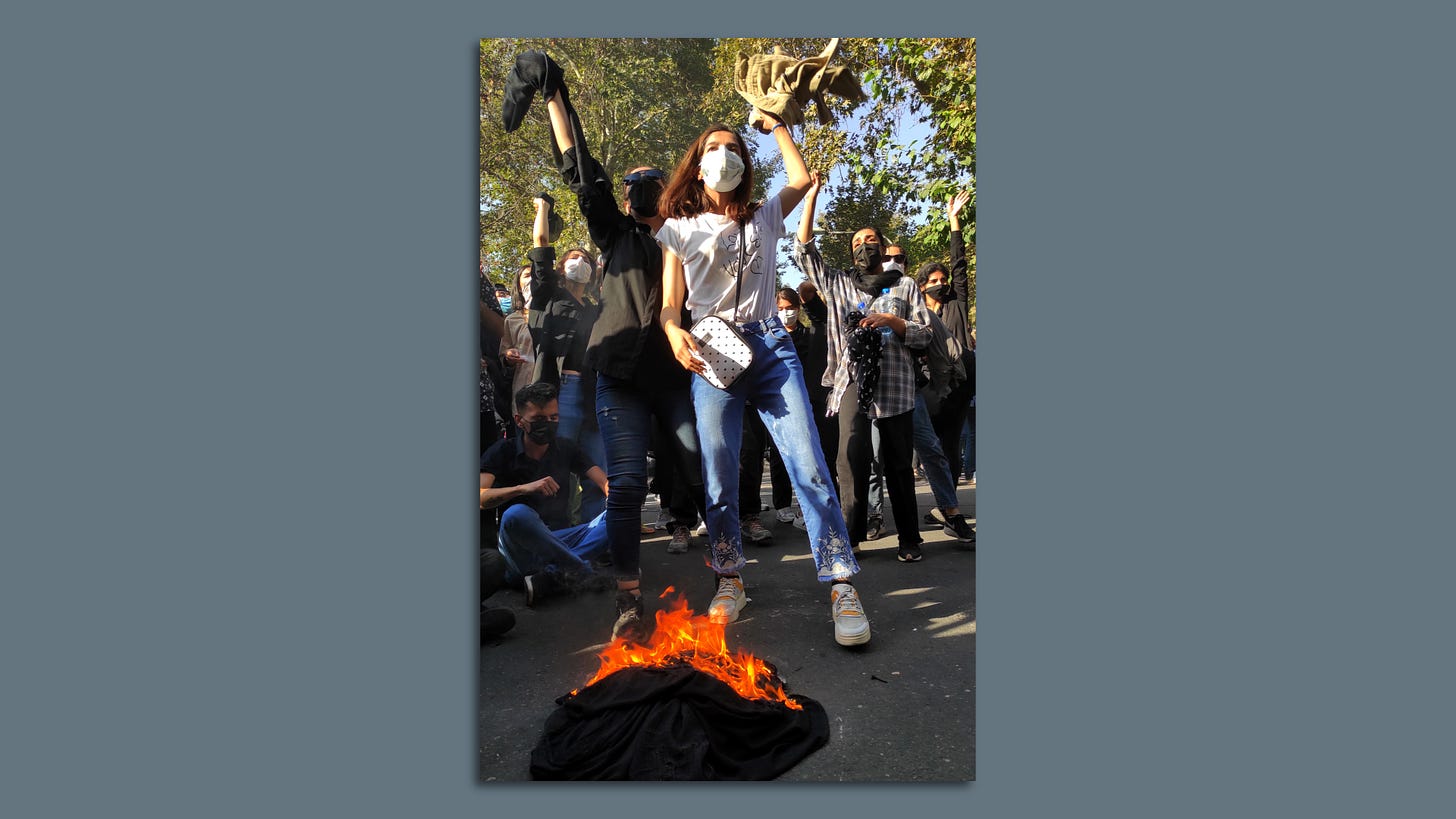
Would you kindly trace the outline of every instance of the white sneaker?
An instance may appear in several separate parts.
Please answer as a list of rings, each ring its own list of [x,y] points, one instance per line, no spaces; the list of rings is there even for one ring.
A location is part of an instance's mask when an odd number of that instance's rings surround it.
[[[700,537],[705,537],[707,534],[707,526],[705,521],[702,521],[693,532],[694,535]]]
[[[741,577],[723,576],[719,578],[718,589],[708,608],[708,616],[712,622],[723,624],[734,622],[738,619],[741,610],[750,600],[745,593]]]
[[[795,518],[794,510],[790,507],[781,508],[776,510],[775,515],[778,522],[783,523],[791,523]]]
[[[792,521],[792,525],[797,529],[807,532],[807,524],[802,514],[797,514]]]
[[[836,642],[844,646],[860,645],[868,642],[871,636],[869,623],[854,587],[846,583],[834,583],[831,588],[831,610],[834,623]]]

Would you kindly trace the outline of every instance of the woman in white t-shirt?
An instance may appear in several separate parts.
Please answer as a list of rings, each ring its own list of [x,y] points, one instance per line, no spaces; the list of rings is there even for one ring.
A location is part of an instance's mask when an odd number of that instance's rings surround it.
[[[684,306],[696,321],[712,314],[738,326],[755,354],[752,365],[728,390],[719,389],[701,377],[692,379],[692,395],[703,454],[711,564],[719,582],[708,612],[715,622],[733,622],[748,601],[740,574],[744,564],[738,506],[738,468],[744,404],[751,401],[780,451],[802,509],[819,580],[829,583],[836,642],[856,646],[870,640],[869,624],[850,578],[859,571],[846,529],[843,514],[821,450],[800,362],[789,334],[777,314],[776,245],[785,234],[784,219],[804,197],[812,180],[788,127],[767,112],[755,111],[751,122],[761,133],[773,135],[783,156],[788,184],[762,203],[750,203],[754,169],[741,135],[724,125],[711,125],[688,148],[659,199],[659,213],[668,218],[656,235],[663,248],[663,305],[660,320],[679,365],[701,376],[705,368],[696,343],[683,324]]]

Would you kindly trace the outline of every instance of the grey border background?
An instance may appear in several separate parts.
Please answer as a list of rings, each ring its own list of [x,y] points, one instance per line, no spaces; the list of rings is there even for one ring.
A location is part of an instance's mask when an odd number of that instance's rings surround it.
[[[797,32],[966,33],[981,38],[980,559],[977,783],[966,787],[753,787],[748,802],[711,799],[729,788],[504,787],[476,785],[471,468],[476,56],[478,38],[541,29],[527,11],[465,2],[258,4],[213,10],[150,3],[6,9],[0,40],[4,94],[3,479],[1,802],[7,815],[495,815],[509,811],[736,815],[770,795],[777,810],[833,809],[871,817],[913,807],[1004,816],[1436,815],[1449,806],[1451,534],[1439,517],[1450,501],[1450,258],[1433,247],[1451,217],[1446,20],[1427,10],[1369,13],[1352,4],[1225,4],[1189,10],[1142,3],[968,6],[948,17],[928,2],[842,3],[831,22],[810,7],[740,1],[719,20],[713,8],[635,5],[604,31],[585,22],[597,4],[555,3],[553,34]]]

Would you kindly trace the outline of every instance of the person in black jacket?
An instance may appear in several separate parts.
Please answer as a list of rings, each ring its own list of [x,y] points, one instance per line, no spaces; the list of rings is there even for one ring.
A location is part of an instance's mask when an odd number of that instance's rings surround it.
[[[586,347],[586,360],[596,373],[596,410],[606,455],[606,470],[611,488],[605,508],[610,553],[618,581],[617,614],[612,636],[644,642],[649,630],[640,588],[641,511],[648,490],[647,456],[655,420],[673,446],[673,452],[659,452],[659,457],[675,457],[701,516],[705,514],[701,456],[689,386],[689,376],[676,362],[657,318],[662,306],[662,254],[653,234],[663,223],[655,207],[667,176],[656,168],[636,166],[617,183],[587,150],[579,119],[561,91],[558,69],[548,103],[553,149],[563,178],[576,195],[593,242],[602,250],[601,307]]]
[[[527,323],[535,355],[529,382],[550,382],[559,388],[560,421],[559,436],[572,441],[595,463],[604,463],[606,457],[595,413],[595,372],[586,361],[586,349],[600,306],[587,298],[587,291],[596,276],[596,261],[583,248],[568,249],[554,266],[555,252],[549,241],[549,219],[554,202],[544,196],[535,197],[536,217],[533,229],[534,248],[528,253],[533,271]],[[579,522],[591,520],[604,511],[606,499],[595,486],[588,483],[581,486]]]
[[[950,221],[950,270],[938,263],[927,263],[920,268],[917,278],[929,309],[939,317],[948,331],[962,346],[962,362],[966,371],[966,380],[943,399],[931,413],[931,421],[948,460],[951,476],[961,475],[962,465],[961,433],[970,411],[971,401],[975,394],[975,367],[974,344],[969,323],[969,295],[968,266],[959,215],[970,197],[970,191],[962,191],[948,200],[947,211]]]

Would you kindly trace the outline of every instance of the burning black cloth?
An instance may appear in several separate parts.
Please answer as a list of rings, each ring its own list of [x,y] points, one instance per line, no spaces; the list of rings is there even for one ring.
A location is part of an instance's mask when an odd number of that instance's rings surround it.
[[[685,665],[663,668],[634,667],[617,671],[585,689],[557,700],[560,707],[547,718],[545,734],[532,753],[530,771],[535,780],[768,780],[776,778],[828,742],[830,731],[826,711],[816,700],[790,695],[804,709],[798,712],[776,702],[744,699],[719,679]]]

